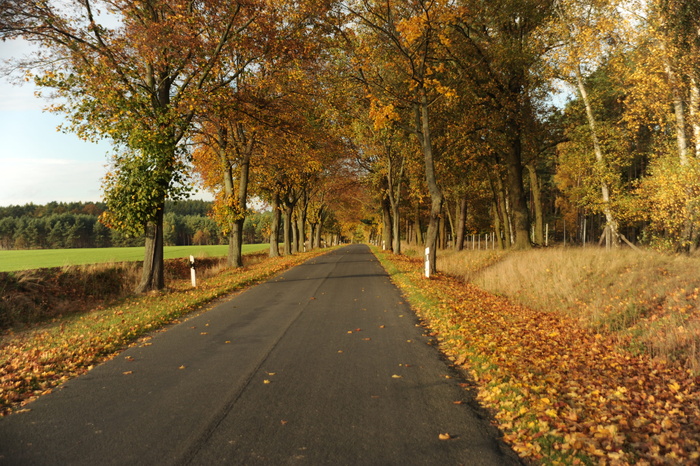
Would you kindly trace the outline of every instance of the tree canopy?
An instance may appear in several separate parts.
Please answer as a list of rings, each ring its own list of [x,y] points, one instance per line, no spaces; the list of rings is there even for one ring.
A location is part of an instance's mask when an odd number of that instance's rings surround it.
[[[637,244],[684,251],[694,251],[700,240],[698,162],[700,147],[698,3],[669,0],[618,1],[540,0],[408,0],[400,3],[375,0],[230,1],[210,0],[84,0],[31,2],[10,0],[0,6],[0,34],[4,41],[19,38],[41,44],[41,51],[13,65],[51,95],[51,110],[66,114],[65,128],[89,139],[110,138],[118,146],[104,181],[104,223],[126,235],[145,236],[148,248],[140,291],[161,288],[165,200],[187,198],[192,174],[216,195],[213,218],[230,241],[230,266],[240,266],[240,248],[251,197],[264,201],[270,210],[271,255],[278,254],[277,237],[283,240],[282,252],[289,254],[343,239],[372,240],[400,254],[402,240],[426,245],[434,256],[437,247],[462,248],[468,235],[488,235],[498,247],[523,249],[557,240]]]

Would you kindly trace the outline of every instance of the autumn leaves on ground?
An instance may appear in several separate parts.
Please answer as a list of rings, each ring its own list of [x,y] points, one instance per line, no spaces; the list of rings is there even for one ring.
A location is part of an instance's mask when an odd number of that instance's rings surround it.
[[[683,367],[691,363],[651,358],[647,352],[634,353],[629,346],[631,338],[589,325],[585,319],[551,309],[545,313],[484,291],[474,285],[447,275],[438,275],[428,280],[421,278],[422,263],[417,259],[381,254],[395,281],[405,290],[426,325],[441,342],[441,348],[456,365],[470,375],[478,390],[479,401],[493,411],[497,423],[507,440],[522,457],[539,462],[634,464],[695,463],[700,457],[700,392],[694,372]],[[472,278],[478,281],[488,275],[489,263],[503,259],[502,254],[478,253],[461,255],[463,267],[471,259]],[[660,306],[659,320],[672,311]],[[532,252],[528,258],[531,267],[536,255],[543,252]],[[445,260],[454,267],[454,258]]]

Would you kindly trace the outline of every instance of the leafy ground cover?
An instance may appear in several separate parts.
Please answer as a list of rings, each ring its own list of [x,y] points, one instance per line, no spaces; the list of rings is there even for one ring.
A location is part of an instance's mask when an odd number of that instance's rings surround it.
[[[143,261],[144,247],[130,247],[126,248],[87,248],[65,249],[13,250],[0,250],[0,272],[15,271],[33,269],[102,263],[133,261]],[[191,255],[197,257],[209,257],[226,256],[228,251],[228,245],[214,245],[212,246],[165,246],[164,251],[164,259],[187,257]],[[268,249],[268,244],[243,245],[243,253],[249,253]]]
[[[168,290],[162,293],[131,297],[109,307],[99,307],[85,313],[69,315],[47,324],[19,331],[8,330],[0,336],[0,415],[6,415],[14,411],[24,409],[26,403],[48,392],[66,380],[84,373],[97,364],[110,358],[123,348],[138,341],[147,344],[148,334],[201,308],[221,296],[239,291],[320,254],[327,253],[327,249],[287,257],[269,258],[242,269],[227,270],[204,280],[200,280],[196,289],[192,289],[189,280],[172,281]]]
[[[586,328],[577,320],[565,315],[534,310],[489,293],[461,280],[440,274],[428,280],[421,277],[422,265],[420,259],[376,253],[438,341],[442,350],[455,365],[468,373],[477,387],[479,401],[492,411],[505,439],[525,459],[544,464],[696,464],[700,459],[700,379],[680,366],[653,359],[647,354],[633,354],[621,348],[617,339]]]

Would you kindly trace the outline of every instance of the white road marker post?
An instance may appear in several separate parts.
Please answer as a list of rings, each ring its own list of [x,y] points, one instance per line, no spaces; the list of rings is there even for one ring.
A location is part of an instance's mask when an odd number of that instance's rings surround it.
[[[426,278],[430,278],[430,248],[426,246],[425,251],[425,276]]]
[[[194,257],[191,254],[190,256],[190,260],[191,276],[191,280],[192,286],[193,288],[197,286],[196,283],[195,261]]]

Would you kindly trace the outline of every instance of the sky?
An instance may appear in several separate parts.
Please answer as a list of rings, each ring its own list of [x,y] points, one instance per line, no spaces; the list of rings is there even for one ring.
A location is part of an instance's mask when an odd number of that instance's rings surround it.
[[[98,144],[84,141],[73,134],[58,132],[57,127],[65,121],[63,115],[44,112],[43,108],[48,105],[49,101],[34,96],[35,88],[32,82],[20,86],[11,84],[7,78],[0,76],[0,206],[23,205],[28,203],[45,204],[52,201],[63,202],[96,202],[102,200],[101,181],[105,173],[109,154],[112,148],[107,140]],[[27,44],[19,41],[0,41],[0,62],[12,57],[24,56],[31,50]],[[193,196],[198,199],[212,199],[206,193]]]
[[[67,202],[78,201],[101,201],[101,179],[106,172],[107,156],[112,147],[105,142],[99,144],[84,142],[75,135],[58,132],[56,128],[64,121],[62,116],[42,111],[49,102],[34,96],[35,88],[32,82],[20,86],[11,84],[7,77],[0,77],[0,206],[29,204],[44,204],[51,201]],[[30,50],[28,46],[18,41],[0,41],[0,60],[27,54]]]

